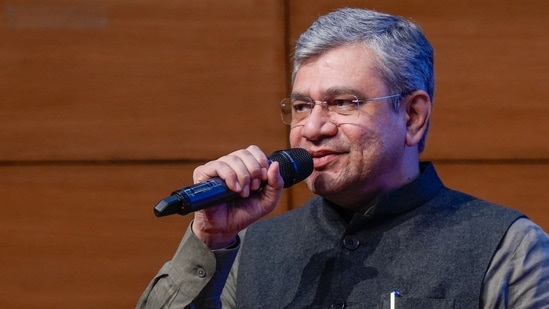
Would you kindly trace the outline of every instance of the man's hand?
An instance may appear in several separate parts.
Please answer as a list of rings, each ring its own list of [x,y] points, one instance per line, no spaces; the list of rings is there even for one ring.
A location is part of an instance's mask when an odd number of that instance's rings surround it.
[[[192,228],[194,234],[212,249],[217,249],[227,247],[234,243],[237,233],[244,229],[257,220],[274,210],[281,196],[284,183],[279,171],[279,163],[275,161],[269,165],[269,160],[263,151],[256,146],[252,145],[245,149],[238,150],[232,153],[198,167],[194,170],[193,177],[195,183],[203,182],[214,177],[220,177],[225,181],[227,188],[239,194],[243,198],[233,200],[229,202],[195,212]]]

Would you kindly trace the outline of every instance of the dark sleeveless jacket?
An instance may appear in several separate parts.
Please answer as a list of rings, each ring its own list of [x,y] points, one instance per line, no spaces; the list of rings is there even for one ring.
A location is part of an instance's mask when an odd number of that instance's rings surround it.
[[[511,224],[522,215],[516,211],[501,207],[444,187],[431,164],[422,164],[422,175],[410,184],[377,199],[365,214],[356,214],[346,219],[338,207],[319,197],[312,198],[304,206],[274,218],[256,223],[249,228],[243,241],[237,280],[236,300],[238,308],[389,308],[390,292],[396,289],[401,295],[397,308],[478,308],[483,279],[495,250]]]

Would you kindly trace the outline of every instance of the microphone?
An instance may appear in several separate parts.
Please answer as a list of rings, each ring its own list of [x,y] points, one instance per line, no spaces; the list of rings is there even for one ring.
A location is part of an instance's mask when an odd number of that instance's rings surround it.
[[[154,209],[154,214],[159,217],[175,214],[185,215],[192,212],[203,209],[229,201],[239,197],[239,195],[227,188],[225,183],[220,177],[215,177],[204,182],[186,187],[173,192],[171,195],[158,202]],[[275,161],[279,162],[279,170],[284,182],[284,188],[287,188],[307,178],[313,172],[313,163],[312,156],[305,149],[299,148],[290,148],[290,149],[275,151],[268,158],[270,162]],[[259,191],[263,190],[260,187]]]

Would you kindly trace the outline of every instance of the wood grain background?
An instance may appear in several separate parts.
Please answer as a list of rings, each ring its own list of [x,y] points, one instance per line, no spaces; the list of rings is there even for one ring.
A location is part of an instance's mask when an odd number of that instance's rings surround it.
[[[192,171],[196,165],[252,143],[270,151],[287,147],[287,129],[280,121],[277,102],[288,93],[288,64],[290,49],[297,37],[317,16],[342,6],[367,7],[405,16],[420,23],[435,47],[437,86],[433,121],[424,159],[433,160],[447,185],[523,211],[548,230],[549,136],[548,107],[549,54],[548,7],[544,0],[423,1],[236,0],[140,1],[29,1],[1,1],[0,32],[0,105],[0,247],[0,308],[131,308],[162,263],[171,258],[190,218],[178,216],[155,218],[151,210],[155,203],[174,189],[190,184]],[[296,207],[310,195],[303,184],[288,190],[276,213]]]

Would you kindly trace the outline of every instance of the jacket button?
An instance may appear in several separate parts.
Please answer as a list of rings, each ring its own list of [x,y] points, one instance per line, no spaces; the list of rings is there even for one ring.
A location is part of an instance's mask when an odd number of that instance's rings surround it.
[[[206,277],[206,272],[202,267],[198,267],[196,270],[196,273],[198,277],[202,278]]]
[[[349,235],[344,237],[343,242],[344,247],[350,250],[355,250],[359,247],[360,243],[359,239],[355,236],[353,235]]]

